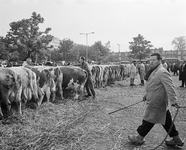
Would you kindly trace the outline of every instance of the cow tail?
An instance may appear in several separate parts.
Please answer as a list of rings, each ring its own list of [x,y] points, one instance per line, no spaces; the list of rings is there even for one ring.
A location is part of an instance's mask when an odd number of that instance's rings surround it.
[[[15,84],[14,89],[17,91],[20,87],[22,84],[21,78],[20,75],[16,74],[15,72],[11,71],[10,73],[13,77],[14,82]]]
[[[33,93],[33,91],[32,78],[32,77],[28,70],[26,70],[27,76],[28,74],[29,85],[28,85],[30,88]]]
[[[21,97],[22,87],[22,83],[21,76],[16,73],[12,71],[11,72],[12,77],[13,75],[14,82],[15,84],[13,88],[13,92],[15,93],[15,101],[19,103],[21,106]]]
[[[52,92],[56,91],[55,86],[55,85],[52,74],[51,73],[49,70],[44,70],[44,71],[46,74],[47,81],[49,84],[50,86],[51,84],[51,90]],[[53,80],[53,81],[52,82],[52,80]]]

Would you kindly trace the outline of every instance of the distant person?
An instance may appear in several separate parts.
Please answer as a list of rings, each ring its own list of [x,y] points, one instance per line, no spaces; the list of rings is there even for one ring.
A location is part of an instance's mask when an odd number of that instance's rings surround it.
[[[178,101],[175,89],[170,73],[163,66],[161,62],[161,55],[158,53],[153,53],[150,57],[150,69],[147,73],[145,77],[146,81],[147,79],[146,86],[146,93],[143,99],[145,101],[146,101],[147,106],[145,112],[142,122],[142,123],[137,129],[137,135],[129,135],[128,138],[129,139],[131,143],[138,144],[142,145],[145,141],[145,137],[153,127],[156,123],[160,123],[169,135],[171,138],[165,141],[166,146],[183,146],[184,142],[180,139],[179,134],[174,123],[173,123],[170,111],[169,110],[169,103],[174,107],[178,108],[180,107],[177,102]]]
[[[134,82],[137,72],[136,61],[132,61],[132,63],[130,67],[130,86],[135,86]]]
[[[186,86],[186,61],[185,59],[181,65],[180,64],[179,71],[179,80],[183,82],[182,83],[180,87],[182,87]]]
[[[143,62],[141,61],[140,60],[139,67],[139,72],[141,83],[141,84],[139,85],[144,86],[144,82],[145,70],[145,66]]]
[[[31,58],[27,58],[26,61],[23,62],[22,66],[26,67],[27,66],[31,66],[32,64],[32,59]]]
[[[162,60],[162,64],[165,69],[168,70],[168,65],[165,60]]]
[[[146,74],[149,69],[149,61],[146,61],[145,66],[145,72]]]
[[[88,94],[84,96],[87,97],[93,96],[93,99],[95,99],[95,93],[93,84],[92,79],[92,73],[87,62],[85,61],[85,57],[83,57],[81,56],[79,60],[80,62],[80,67],[86,71],[87,71],[88,75],[87,81],[86,81],[85,86],[87,93]]]

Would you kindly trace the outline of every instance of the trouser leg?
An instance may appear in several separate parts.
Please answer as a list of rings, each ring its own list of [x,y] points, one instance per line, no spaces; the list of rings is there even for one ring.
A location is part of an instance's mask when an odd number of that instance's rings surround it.
[[[141,85],[144,85],[144,80],[141,80]]]
[[[169,135],[170,137],[177,136],[179,134],[177,130],[176,129],[175,125],[173,124],[171,114],[169,110],[167,110],[166,119],[165,125],[161,125],[163,126],[167,133],[170,132]],[[171,126],[172,124],[172,128],[171,131],[169,131]]]
[[[89,80],[87,79],[85,86],[87,93],[87,95],[91,95],[91,93],[89,87]]]
[[[133,80],[134,79],[130,78],[130,85],[133,85]]]
[[[92,80],[91,79],[90,77],[89,82],[89,88],[91,92],[93,97],[95,97],[95,92]]]
[[[185,86],[185,82],[186,81],[182,80],[182,86]]]
[[[133,79],[133,86],[134,84],[134,77]]]
[[[144,120],[143,120],[141,125],[137,128],[137,131],[140,136],[145,137],[152,128],[154,125],[153,123],[148,122]]]

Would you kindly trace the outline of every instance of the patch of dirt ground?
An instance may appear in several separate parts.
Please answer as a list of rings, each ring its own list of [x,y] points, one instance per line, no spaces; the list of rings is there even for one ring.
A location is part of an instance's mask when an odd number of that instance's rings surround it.
[[[112,114],[107,114],[113,111],[141,101],[146,89],[142,86],[139,86],[139,76],[134,82],[138,85],[134,87],[129,87],[129,80],[119,81],[112,85],[105,88],[96,89],[96,99],[94,100],[90,98],[80,102],[69,100],[65,103],[51,104],[53,103],[44,104],[37,110],[28,109],[24,110],[24,114],[20,117],[12,117],[11,124],[4,124],[1,120],[0,125],[0,149],[5,150],[149,150],[153,149],[161,143],[166,135],[166,133],[161,125],[156,124],[146,137],[146,141],[144,145],[140,146],[132,145],[128,140],[127,135],[136,133],[136,129],[141,123],[146,104],[142,102]],[[175,121],[176,126],[182,138],[186,138],[186,108],[180,109]],[[186,106],[186,100],[185,98],[186,88],[180,88],[180,83],[178,80],[178,76],[173,76],[173,80],[178,94],[179,104]],[[166,147],[164,143],[157,150],[176,150],[181,148],[170,147]],[[176,110],[175,108],[171,108],[171,112],[174,118]],[[184,145],[182,149],[186,150],[186,145]]]

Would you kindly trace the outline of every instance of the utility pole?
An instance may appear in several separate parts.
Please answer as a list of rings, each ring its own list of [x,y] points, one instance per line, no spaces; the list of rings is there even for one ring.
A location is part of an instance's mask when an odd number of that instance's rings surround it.
[[[120,44],[116,44],[118,45],[118,53],[119,51],[118,55],[119,61],[121,64],[121,57],[120,48]]]
[[[90,34],[94,34],[94,32],[89,32],[91,33],[79,33],[82,35],[86,35],[86,59],[88,62],[88,35]]]

